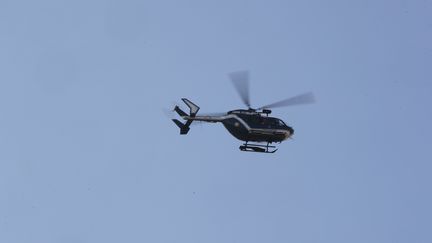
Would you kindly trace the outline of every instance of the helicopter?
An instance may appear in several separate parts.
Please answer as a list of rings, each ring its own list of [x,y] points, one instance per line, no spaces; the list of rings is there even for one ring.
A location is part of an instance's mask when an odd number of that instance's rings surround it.
[[[230,79],[243,102],[248,109],[238,109],[229,111],[225,113],[204,115],[196,115],[201,108],[185,97],[181,99],[189,108],[189,114],[180,109],[178,105],[174,106],[174,111],[186,122],[183,123],[177,119],[171,119],[180,129],[180,134],[185,135],[189,132],[191,123],[195,121],[214,123],[221,122],[231,135],[240,140],[246,142],[239,147],[240,151],[267,153],[275,153],[278,149],[274,146],[269,144],[276,143],[280,143],[285,140],[292,137],[294,133],[294,129],[279,118],[268,116],[273,112],[269,109],[295,105],[310,104],[315,103],[315,98],[313,92],[308,92],[254,109],[251,106],[249,95],[249,71],[239,71],[228,74]]]

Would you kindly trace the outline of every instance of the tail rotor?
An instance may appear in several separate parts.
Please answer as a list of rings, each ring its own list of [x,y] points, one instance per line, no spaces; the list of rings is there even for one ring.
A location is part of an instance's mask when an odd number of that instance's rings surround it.
[[[188,133],[190,129],[190,125],[192,124],[193,120],[194,119],[188,119],[195,117],[198,112],[200,108],[200,107],[195,104],[189,100],[185,98],[182,98],[183,102],[188,106],[190,110],[189,115],[185,112],[178,106],[175,106],[174,111],[181,117],[187,121],[184,123],[181,122],[177,119],[172,119],[172,120],[180,129],[180,135],[184,135]]]

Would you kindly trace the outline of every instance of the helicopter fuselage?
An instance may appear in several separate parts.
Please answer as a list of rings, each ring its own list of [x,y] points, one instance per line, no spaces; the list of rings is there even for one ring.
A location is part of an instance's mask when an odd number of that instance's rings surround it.
[[[280,119],[273,117],[268,117],[262,113],[249,110],[233,110],[222,116],[206,116],[184,117],[187,120],[191,120],[209,122],[221,122],[231,135],[238,139],[243,141],[264,142],[270,143],[275,142],[281,142],[287,139],[293,135],[294,131],[292,127],[288,126]]]

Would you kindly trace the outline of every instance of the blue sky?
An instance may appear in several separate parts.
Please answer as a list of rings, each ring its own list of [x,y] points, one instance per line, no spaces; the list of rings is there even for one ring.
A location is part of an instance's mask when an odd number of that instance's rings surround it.
[[[432,242],[430,227],[432,223],[431,171],[432,75],[432,2],[423,0],[327,1],[167,1],[21,1],[1,0],[0,8],[0,242],[323,242]],[[240,142],[230,136],[220,124],[195,125],[187,136],[179,136],[177,128],[162,112],[186,96],[201,107],[201,112],[225,111],[243,107],[226,73],[243,69],[251,70],[251,100],[255,107],[307,91],[314,91],[318,104],[274,110],[274,114],[295,128],[295,138],[281,144],[278,152],[272,155],[239,152]]]

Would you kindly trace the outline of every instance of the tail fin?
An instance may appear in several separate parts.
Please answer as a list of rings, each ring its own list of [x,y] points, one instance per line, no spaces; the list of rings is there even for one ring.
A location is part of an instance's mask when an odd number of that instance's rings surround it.
[[[193,120],[194,119],[189,119],[195,117],[200,108],[197,105],[185,98],[182,98],[183,102],[188,106],[190,110],[190,114],[189,115],[177,106],[173,109],[184,119],[187,120],[185,124],[176,119],[172,119],[172,120],[180,129],[180,134],[183,135],[187,134],[189,132],[190,128],[189,128]]]
[[[190,108],[190,116],[193,117],[196,115],[200,108],[200,107],[197,106],[197,105],[185,98],[182,98],[183,102]]]

